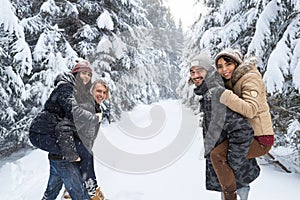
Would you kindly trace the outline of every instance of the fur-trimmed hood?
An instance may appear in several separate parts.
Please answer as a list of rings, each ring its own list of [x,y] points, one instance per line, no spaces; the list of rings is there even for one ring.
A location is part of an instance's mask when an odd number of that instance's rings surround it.
[[[234,86],[238,80],[250,71],[257,69],[256,65],[254,64],[248,63],[244,63],[240,65],[235,69],[235,70],[232,76],[231,81],[231,85]]]

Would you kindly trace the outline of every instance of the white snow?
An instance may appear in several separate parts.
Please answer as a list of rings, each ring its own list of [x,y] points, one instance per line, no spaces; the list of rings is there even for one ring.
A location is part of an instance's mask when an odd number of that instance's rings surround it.
[[[55,0],[48,0],[48,1],[43,3],[40,9],[41,12],[49,13],[49,14],[53,15],[59,12],[60,10],[58,6],[57,7],[54,1]]]
[[[105,28],[112,31],[114,29],[114,25],[113,21],[110,16],[110,14],[107,10],[103,10],[105,11],[99,16],[97,20],[97,24],[100,29],[104,29]]]
[[[248,48],[248,52],[253,52],[251,51],[255,50],[255,55],[259,57],[260,54],[261,56],[263,51],[264,53],[264,48],[265,38],[266,38],[271,35],[270,26],[270,22],[274,22],[275,21],[278,14],[279,13],[277,13],[280,8],[277,3],[276,1],[271,1],[264,9],[257,21],[256,26],[255,33]]]
[[[179,101],[168,100],[150,105],[139,105],[126,116],[123,120],[132,120],[132,123],[121,124],[121,123],[103,124],[95,145],[95,168],[98,179],[105,196],[112,200],[183,200],[220,200],[220,193],[205,190],[205,161],[202,156],[202,135],[201,128],[197,128],[197,118],[192,111],[182,107]],[[49,166],[46,152],[38,150],[20,152],[10,157],[0,160],[0,199],[21,200],[41,199],[47,183]],[[286,173],[276,166],[264,163],[260,158],[261,174],[251,185],[249,200],[274,200],[297,199],[300,195],[300,174]],[[98,147],[106,141],[123,153],[132,154],[131,160],[125,160],[131,167],[138,166],[140,171],[136,173],[129,167],[126,172],[124,163],[119,162],[117,153],[108,149],[104,152],[98,152],[103,149]],[[126,124],[135,128],[131,134],[138,134],[135,130],[145,130],[141,134],[145,134],[154,123],[159,125],[161,129],[155,129],[153,137],[137,138],[125,134]],[[163,151],[171,146],[181,133],[182,126],[185,134],[176,146],[180,151],[170,155],[169,163],[164,163],[167,158]],[[148,157],[153,152],[158,155],[149,162],[150,170],[134,156],[141,155],[141,159]],[[106,156],[112,161],[116,163],[105,162]]]

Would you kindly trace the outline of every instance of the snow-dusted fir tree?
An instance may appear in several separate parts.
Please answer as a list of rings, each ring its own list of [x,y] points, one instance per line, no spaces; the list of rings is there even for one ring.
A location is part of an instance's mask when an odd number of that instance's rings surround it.
[[[71,69],[74,64],[74,59],[81,57],[88,59],[91,63],[94,71],[93,79],[102,78],[106,79],[112,89],[112,104],[114,115],[119,116],[122,110],[129,110],[138,102],[150,103],[159,99],[174,97],[173,86],[177,83],[176,76],[178,71],[179,55],[180,51],[170,40],[171,31],[178,31],[166,8],[161,4],[157,7],[164,25],[160,26],[148,19],[147,1],[138,0],[104,1],[93,1],[79,0],[75,1],[61,0],[46,0],[42,1],[36,0],[27,1],[17,0],[4,0],[0,15],[0,29],[1,45],[0,49],[1,61],[1,96],[4,100],[1,104],[2,119],[0,143],[6,143],[8,148],[16,145],[7,143],[6,135],[15,136],[16,140],[23,142],[26,138],[26,130],[30,121],[42,107],[53,87],[54,79],[58,74]],[[156,35],[152,34],[154,29],[165,29],[162,35],[164,42]],[[164,78],[174,75],[172,79]]]
[[[105,33],[98,45],[94,57],[95,61],[94,63],[95,69],[101,73],[109,82],[113,82],[113,94],[112,100],[114,103],[116,111],[119,114],[121,110],[131,109],[137,102],[150,103],[161,98],[169,98],[175,95],[173,90],[175,84],[177,84],[177,75],[178,69],[176,64],[170,61],[172,52],[176,56],[172,58],[174,62],[178,61],[180,53],[178,49],[173,49],[170,45],[170,34],[167,32],[175,22],[168,17],[168,11],[163,5],[161,1],[153,0],[155,1],[145,1],[141,2],[137,1],[133,4],[129,1],[120,6],[119,3],[115,2],[118,6],[110,6],[115,9],[108,9],[103,12],[97,20],[98,27],[105,31],[110,31],[114,33],[110,34]],[[123,6],[125,9],[120,10],[114,10]],[[176,77],[172,80],[170,76]],[[179,30],[172,29],[174,32]],[[119,21],[119,24],[114,23]]]
[[[0,158],[6,152],[10,152],[10,147],[17,147],[22,144],[24,138],[18,136],[25,136],[24,131],[23,131],[28,121],[26,117],[25,108],[23,101],[27,99],[27,94],[23,79],[27,77],[31,71],[32,67],[32,59],[30,50],[25,38],[23,28],[20,24],[20,22],[14,12],[14,8],[8,0],[2,0],[0,8],[0,75],[0,88],[1,104],[0,114],[1,118],[0,129]]]
[[[285,145],[293,148],[296,152],[299,160],[300,150],[299,145],[296,145],[300,138],[300,129],[297,130],[294,125],[293,131],[289,131],[290,124],[295,124],[300,118],[300,103],[299,76],[300,56],[299,45],[300,39],[299,35],[300,29],[300,2],[296,0],[289,0],[285,1],[279,0],[247,0],[243,1],[235,0],[197,0],[197,2],[203,6],[203,11],[200,15],[199,19],[194,23],[190,37],[189,49],[184,56],[188,59],[202,49],[209,49],[213,57],[221,50],[227,47],[237,48],[247,57],[255,56],[258,61],[257,65],[261,72],[265,81],[269,95],[269,101],[276,135],[276,145]],[[188,91],[189,88],[184,81],[180,87]],[[180,92],[188,103],[189,95],[183,95],[189,93]],[[294,133],[293,137],[287,133]]]

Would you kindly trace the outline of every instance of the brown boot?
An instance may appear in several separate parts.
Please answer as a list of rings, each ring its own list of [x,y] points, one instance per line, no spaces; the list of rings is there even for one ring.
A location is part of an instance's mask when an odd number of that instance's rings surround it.
[[[236,191],[232,192],[226,192],[228,191],[224,192],[224,200],[237,200],[237,192]]]
[[[66,199],[71,200],[71,197],[67,190],[65,189],[63,193],[63,199]]]
[[[96,195],[92,197],[91,196],[91,200],[105,200],[104,196],[101,190],[100,191],[100,187],[99,186],[96,190]]]

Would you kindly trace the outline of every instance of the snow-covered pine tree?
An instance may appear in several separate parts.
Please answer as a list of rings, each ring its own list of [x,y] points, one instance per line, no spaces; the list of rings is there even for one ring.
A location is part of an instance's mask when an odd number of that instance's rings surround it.
[[[1,87],[2,94],[4,100],[0,110],[11,109],[7,118],[14,117],[14,121],[2,121],[0,143],[7,144],[7,149],[17,146],[8,142],[4,135],[16,136],[14,140],[21,144],[27,139],[26,132],[31,118],[41,109],[53,86],[53,81],[57,74],[71,69],[77,56],[89,59],[95,72],[94,80],[103,76],[109,83],[113,91],[113,112],[118,117],[122,110],[129,110],[138,102],[150,103],[160,99],[175,97],[172,89],[177,82],[174,77],[170,79],[164,78],[177,75],[178,67],[179,50],[170,45],[170,34],[164,33],[165,43],[158,45],[153,45],[159,38],[149,33],[153,31],[153,26],[147,16],[147,10],[141,0],[128,0],[116,1],[112,0],[96,1],[79,0],[75,1],[61,0],[46,0],[42,1],[36,0],[27,1],[17,0],[5,0],[5,7],[1,6],[0,23],[1,50],[0,48],[1,60]],[[168,16],[167,9],[161,4],[162,16],[165,26],[156,28],[169,29],[175,25],[172,19]],[[172,60],[169,59],[172,53]],[[169,44],[167,49],[165,44]]]
[[[300,120],[299,111],[300,113],[299,76],[299,68],[300,58],[299,45],[300,39],[299,35],[300,29],[299,21],[300,13],[300,2],[296,0],[281,1],[279,0],[247,0],[243,1],[233,0],[198,0],[198,2],[203,4],[204,8],[199,18],[193,26],[188,46],[189,50],[185,55],[187,60],[193,55],[202,49],[209,49],[213,57],[218,52],[226,47],[238,48],[247,57],[256,56],[258,60],[258,66],[264,78],[269,94],[268,98],[273,119],[276,135],[276,145],[287,146],[291,147],[297,152],[298,160],[300,156],[299,146],[294,141],[300,138],[299,131],[292,131],[296,136],[292,138],[290,133],[288,135],[290,124]],[[181,88],[186,90],[186,94],[190,94],[186,83],[182,83]],[[184,98],[188,102],[189,96],[185,94]]]
[[[19,147],[24,143],[24,129],[27,125],[28,119],[25,112],[26,108],[22,102],[28,98],[23,80],[31,72],[32,64],[31,52],[25,38],[22,26],[19,24],[20,22],[14,13],[14,9],[12,5],[8,0],[1,1],[0,14],[0,76],[0,90],[1,104],[0,114],[1,118],[0,129],[0,157],[4,156]]]

